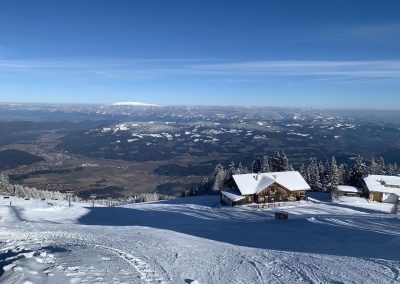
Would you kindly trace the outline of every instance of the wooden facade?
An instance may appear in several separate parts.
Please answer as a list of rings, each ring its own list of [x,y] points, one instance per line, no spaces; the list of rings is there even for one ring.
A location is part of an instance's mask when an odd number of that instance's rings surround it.
[[[253,203],[268,203],[288,201],[305,200],[306,198],[306,190],[296,191],[291,191],[276,183],[274,183],[258,193],[259,194],[253,194],[243,195],[246,197],[237,204],[233,205],[239,205]]]
[[[371,192],[370,191],[369,196],[370,201],[375,201],[382,202],[383,197],[383,193],[381,192]]]

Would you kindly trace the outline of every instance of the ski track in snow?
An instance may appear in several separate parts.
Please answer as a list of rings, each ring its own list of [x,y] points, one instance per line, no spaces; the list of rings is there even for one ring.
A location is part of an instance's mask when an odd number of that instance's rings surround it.
[[[152,270],[150,266],[144,261],[130,254],[115,248],[105,246],[101,245],[94,245],[94,246],[105,249],[111,251],[129,263],[140,275],[140,279],[146,281],[144,282],[153,283],[164,283],[163,278],[159,276],[155,270]]]
[[[98,249],[96,253],[103,257],[102,259],[110,260],[110,257],[104,257],[104,251],[107,251],[129,264],[138,273],[137,282],[140,283],[166,283],[163,279],[151,266],[141,259],[125,251],[109,246],[96,244],[96,239],[92,236],[87,236],[80,234],[61,232],[47,232],[43,231],[38,235],[30,225],[28,230],[33,230],[30,232],[18,232],[19,233],[14,232],[10,238],[16,241],[7,242],[6,247],[1,249],[1,251],[7,250],[12,248],[27,247],[34,245],[41,246],[46,243],[52,244],[58,247],[84,247],[85,250]],[[82,267],[76,266],[68,266],[64,268],[67,271],[66,276],[73,278],[72,282],[82,282],[87,274]],[[109,269],[107,273],[113,273]],[[53,255],[48,255],[53,258]]]

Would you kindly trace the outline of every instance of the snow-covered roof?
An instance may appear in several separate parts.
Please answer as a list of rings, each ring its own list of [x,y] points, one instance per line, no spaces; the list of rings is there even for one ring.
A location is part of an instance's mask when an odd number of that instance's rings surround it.
[[[256,194],[272,184],[277,183],[284,187],[290,191],[310,190],[310,187],[298,171],[287,171],[285,172],[275,172],[255,174],[256,173],[248,174],[233,175],[234,180],[240,191],[244,195],[252,194]]]
[[[387,193],[392,193],[396,194],[400,196],[400,176],[396,176],[374,175],[370,175],[366,177],[365,176],[364,181],[369,191]]]
[[[234,202],[238,201],[245,198],[245,197],[232,190],[228,189],[225,189],[221,191],[221,195],[222,194],[229,199]]]
[[[343,192],[360,193],[362,192],[362,190],[352,186],[344,185],[338,185],[337,187],[337,191]]]

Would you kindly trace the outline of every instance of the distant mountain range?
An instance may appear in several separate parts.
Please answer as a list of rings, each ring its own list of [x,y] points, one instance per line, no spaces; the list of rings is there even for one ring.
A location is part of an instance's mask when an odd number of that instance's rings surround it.
[[[151,104],[140,102],[117,102],[112,104],[114,106],[139,106],[154,107],[158,107],[160,106],[155,104]]]

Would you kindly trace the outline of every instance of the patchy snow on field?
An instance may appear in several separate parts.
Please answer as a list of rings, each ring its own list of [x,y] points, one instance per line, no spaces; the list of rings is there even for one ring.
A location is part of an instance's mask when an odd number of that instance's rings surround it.
[[[275,208],[259,208],[255,205],[231,208],[219,205],[218,198],[207,196],[184,198],[167,201],[142,203],[115,207],[88,207],[84,204],[75,204],[71,207],[64,201],[25,200],[11,197],[11,201],[0,196],[0,283],[368,283],[400,283],[400,221],[397,215],[390,214],[386,204],[376,203],[372,204],[362,199],[339,200],[333,203],[316,199],[309,202],[291,202]],[[282,210],[289,212],[289,221],[274,221],[274,212]]]

